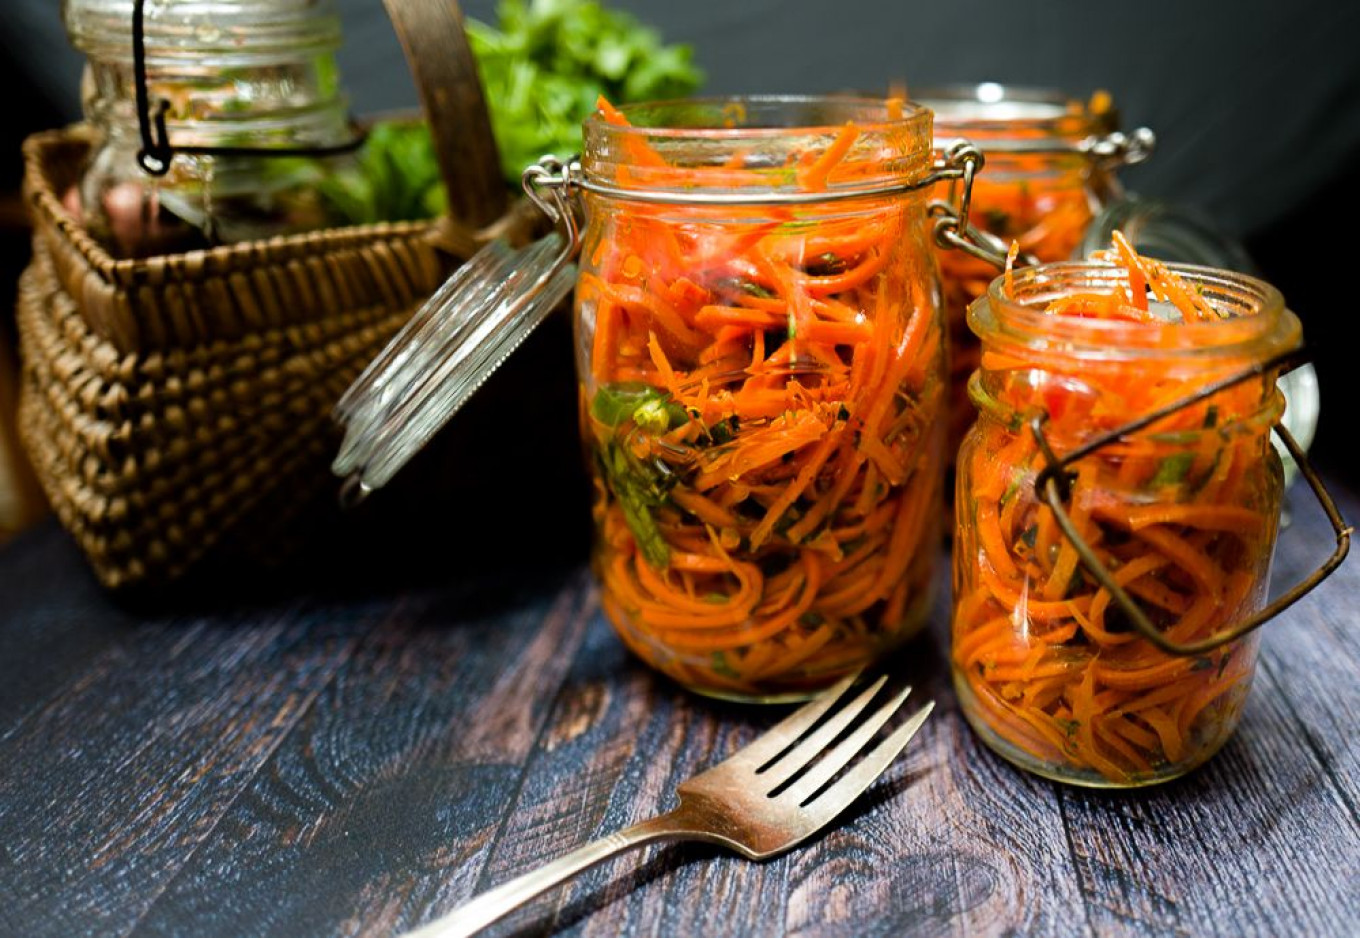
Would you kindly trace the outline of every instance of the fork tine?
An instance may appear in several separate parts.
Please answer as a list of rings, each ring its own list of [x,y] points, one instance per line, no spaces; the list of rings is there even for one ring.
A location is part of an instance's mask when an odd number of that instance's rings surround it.
[[[781,752],[826,713],[861,676],[858,671],[849,675],[794,712],[729,758],[726,763],[739,763],[757,768]]]
[[[935,706],[932,700],[914,714],[887,738],[872,750],[864,759],[842,778],[819,795],[807,808],[819,825],[830,821],[857,798],[891,763],[919,730]]]
[[[898,711],[913,689],[909,685],[860,723],[852,733],[814,765],[786,791],[778,797],[800,805],[812,796],[865,747],[881,727]]]
[[[760,775],[765,792],[769,792],[790,779],[828,746],[865,709],[887,680],[887,676],[883,675],[843,708],[819,727],[794,749]]]

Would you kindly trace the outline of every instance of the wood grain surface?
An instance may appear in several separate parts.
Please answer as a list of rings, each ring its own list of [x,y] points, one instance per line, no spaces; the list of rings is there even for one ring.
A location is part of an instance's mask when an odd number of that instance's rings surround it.
[[[579,560],[527,573],[495,567],[433,586],[383,578],[380,586],[232,595],[151,614],[120,607],[99,591],[67,537],[49,525],[0,550],[0,936],[386,936],[416,925],[582,842],[671,806],[675,784],[759,734],[781,711],[716,703],[691,696],[629,658],[602,618],[591,578]],[[891,665],[939,708],[906,754],[824,839],[762,865],[705,846],[663,845],[607,863],[522,910],[495,929],[501,935],[667,936],[1156,935],[1355,936],[1360,924],[1360,775],[1357,771],[1360,566],[1353,562],[1266,632],[1260,669],[1240,730],[1221,753],[1192,776],[1153,790],[1113,794],[1067,788],[1019,773],[984,749],[962,722],[945,674],[947,597],[940,596],[931,631]],[[1331,541],[1319,512],[1298,504],[1279,548],[1277,579],[1297,578]],[[1345,496],[1342,511],[1360,518],[1360,504]]]

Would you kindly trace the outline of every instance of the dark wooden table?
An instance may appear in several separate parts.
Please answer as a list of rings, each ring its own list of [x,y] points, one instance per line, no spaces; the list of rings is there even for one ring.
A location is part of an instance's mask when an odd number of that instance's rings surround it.
[[[199,610],[134,614],[100,593],[64,534],[49,524],[0,551],[0,935],[13,936],[138,935],[391,935],[582,842],[668,806],[674,784],[769,727],[778,712],[698,700],[632,661],[610,632],[580,560],[531,570],[498,568],[442,583],[220,597]],[[1017,772],[982,748],[961,720],[945,675],[943,602],[928,636],[906,652],[897,667],[940,707],[905,756],[824,840],[760,865],[701,846],[662,846],[602,866],[502,923],[501,933],[615,935],[1063,935],[1177,934],[1351,936],[1360,932],[1360,774],[1357,770],[1360,564],[1354,562],[1267,632],[1255,688],[1235,739],[1203,770],[1156,790],[1111,794],[1061,787]],[[1276,575],[1294,578],[1331,543],[1322,518],[1295,493],[1294,524],[1282,537]],[[1360,518],[1355,498],[1341,497],[1348,518]]]

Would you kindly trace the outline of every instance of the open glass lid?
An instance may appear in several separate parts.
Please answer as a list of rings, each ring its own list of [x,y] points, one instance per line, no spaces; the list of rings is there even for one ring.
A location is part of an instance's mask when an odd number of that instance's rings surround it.
[[[519,250],[500,240],[492,241],[462,266],[413,316],[340,399],[333,413],[346,431],[332,470],[346,479],[341,499],[352,504],[388,482],[450,419],[571,290],[575,282],[574,250],[577,238],[576,219],[560,189],[551,189],[545,196],[526,186],[535,202],[557,222],[559,230]]]

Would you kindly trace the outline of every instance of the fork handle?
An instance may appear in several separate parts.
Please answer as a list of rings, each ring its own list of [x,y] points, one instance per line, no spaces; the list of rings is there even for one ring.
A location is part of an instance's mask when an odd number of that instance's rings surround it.
[[[657,841],[684,837],[684,833],[671,814],[664,814],[639,823],[584,845],[549,863],[487,891],[442,917],[406,934],[401,938],[465,938],[485,928],[540,894],[615,855]]]

